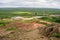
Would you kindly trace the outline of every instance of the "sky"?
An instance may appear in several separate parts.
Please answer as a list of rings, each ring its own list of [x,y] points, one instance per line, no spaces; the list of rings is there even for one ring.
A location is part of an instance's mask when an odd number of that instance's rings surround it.
[[[60,0],[0,0],[0,8],[3,7],[29,7],[42,8],[60,8]]]

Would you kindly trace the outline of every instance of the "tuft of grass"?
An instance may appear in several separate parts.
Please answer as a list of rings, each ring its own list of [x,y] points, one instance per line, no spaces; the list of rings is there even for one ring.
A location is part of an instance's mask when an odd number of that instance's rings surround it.
[[[60,38],[60,34],[56,33],[55,33],[51,36],[55,37]]]
[[[16,29],[11,27],[10,28],[6,28],[6,31],[11,31]]]

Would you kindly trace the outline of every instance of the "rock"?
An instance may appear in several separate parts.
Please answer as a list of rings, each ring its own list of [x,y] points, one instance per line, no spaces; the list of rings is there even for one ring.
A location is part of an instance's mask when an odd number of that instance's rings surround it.
[[[58,31],[58,27],[55,25],[50,25],[52,26],[48,25],[50,26],[40,27],[39,30],[40,34],[47,36],[51,36],[53,33],[57,33]]]
[[[6,31],[8,32],[4,31],[0,33],[0,37],[3,37],[13,32],[14,31]]]
[[[60,26],[58,29],[58,30],[60,34]]]

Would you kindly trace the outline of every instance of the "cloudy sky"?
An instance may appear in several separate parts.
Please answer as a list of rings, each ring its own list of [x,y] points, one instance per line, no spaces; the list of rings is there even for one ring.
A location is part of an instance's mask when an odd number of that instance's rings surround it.
[[[34,7],[47,8],[60,8],[60,0],[0,0],[0,7]]]

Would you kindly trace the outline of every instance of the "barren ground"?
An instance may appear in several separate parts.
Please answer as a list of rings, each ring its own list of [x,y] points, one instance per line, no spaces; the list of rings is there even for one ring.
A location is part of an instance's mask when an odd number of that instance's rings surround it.
[[[48,37],[40,34],[39,28],[41,27],[45,27],[45,25],[43,24],[39,24],[34,22],[30,23],[22,23],[16,22],[12,22],[12,23],[5,25],[7,26],[0,27],[0,40],[60,40],[60,38],[52,37]],[[11,28],[11,27],[15,29],[13,30],[6,30],[6,28]]]

